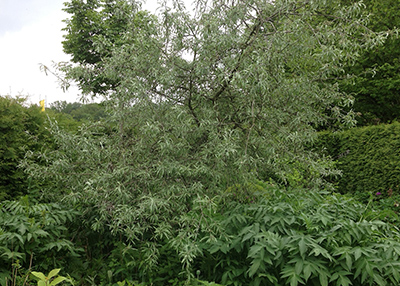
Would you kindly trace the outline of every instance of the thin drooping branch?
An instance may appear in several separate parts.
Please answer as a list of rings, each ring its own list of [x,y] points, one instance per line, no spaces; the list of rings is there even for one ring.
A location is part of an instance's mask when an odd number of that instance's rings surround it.
[[[229,75],[228,79],[225,79],[220,87],[211,98],[211,102],[215,102],[227,88],[231,82],[236,72],[237,72],[248,49],[254,41],[260,29],[262,23],[258,18],[258,22],[253,26],[253,28],[245,42],[238,57],[238,60],[235,66],[229,73]]]

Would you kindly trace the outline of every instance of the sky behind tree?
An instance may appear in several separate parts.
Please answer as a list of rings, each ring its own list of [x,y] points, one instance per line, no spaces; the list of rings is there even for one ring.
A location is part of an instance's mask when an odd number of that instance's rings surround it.
[[[70,60],[69,58],[62,50],[62,29],[65,24],[61,21],[69,16],[62,9],[64,0],[54,0],[50,1],[44,0],[0,0],[0,95],[8,95],[15,96],[19,95],[28,96],[28,102],[34,103],[38,104],[39,100],[46,99],[48,103],[58,100],[64,100],[72,102],[77,100],[78,90],[73,88],[65,94],[58,86],[57,79],[52,76],[46,76],[40,69],[40,63],[51,67],[52,61],[57,62]]]
[[[61,21],[67,18],[68,14],[63,11],[65,0],[0,0],[0,95],[7,95],[16,96],[20,95],[27,96],[29,103],[38,104],[40,100],[46,99],[46,105],[58,100],[64,100],[70,102],[78,101],[80,97],[77,87],[71,87],[67,92],[63,92],[54,76],[43,73],[40,69],[40,63],[52,68],[53,62],[69,61],[70,57],[63,53],[62,47],[63,35],[62,29],[66,25]],[[143,7],[148,10],[155,12],[157,5],[157,0],[148,0]]]

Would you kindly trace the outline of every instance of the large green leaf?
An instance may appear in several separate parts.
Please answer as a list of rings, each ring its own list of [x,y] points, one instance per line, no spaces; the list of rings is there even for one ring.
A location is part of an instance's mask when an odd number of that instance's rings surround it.
[[[47,278],[46,277],[43,273],[39,272],[34,271],[30,272],[33,273],[31,274],[43,281],[47,281]]]

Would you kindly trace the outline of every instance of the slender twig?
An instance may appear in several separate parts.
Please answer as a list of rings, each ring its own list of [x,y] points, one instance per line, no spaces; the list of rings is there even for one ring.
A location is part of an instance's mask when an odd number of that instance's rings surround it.
[[[252,123],[248,130],[247,139],[246,138],[245,152],[245,156],[247,156],[248,144],[250,139],[250,135],[253,128],[255,124],[254,107],[254,99],[251,104],[251,109]]]
[[[24,281],[23,286],[26,285],[27,280],[29,276],[30,271],[31,272],[33,257],[33,252],[31,252],[30,258],[30,262],[28,270],[28,274],[26,276]]]

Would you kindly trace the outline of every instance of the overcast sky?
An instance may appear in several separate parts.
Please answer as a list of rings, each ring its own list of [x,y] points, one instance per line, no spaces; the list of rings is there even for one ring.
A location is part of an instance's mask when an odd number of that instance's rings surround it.
[[[29,96],[28,102],[38,103],[40,99],[45,99],[47,96],[47,102],[53,102],[57,100],[66,100],[70,102],[76,101],[77,97],[78,91],[73,89],[68,93],[64,93],[59,87],[55,77],[46,75],[40,71],[40,63],[51,66],[53,61],[57,62],[69,60],[69,57],[62,52],[62,34],[61,30],[64,26],[62,20],[66,18],[67,14],[62,11],[64,0],[0,0],[0,95],[11,94],[13,97],[20,94]]]
[[[41,63],[51,68],[53,62],[69,61],[69,56],[63,53],[62,48],[63,32],[60,30],[65,26],[62,20],[67,18],[69,15],[62,11],[64,5],[62,4],[68,0],[0,0],[0,95],[6,95],[17,96],[18,94],[29,96],[28,102],[37,104],[42,99],[47,99],[46,105],[57,100],[65,100],[69,102],[79,101],[79,90],[76,88],[72,88],[65,93],[59,88],[56,77],[50,75],[46,76],[40,69]],[[147,0],[146,9],[155,11],[157,4],[157,0]]]

